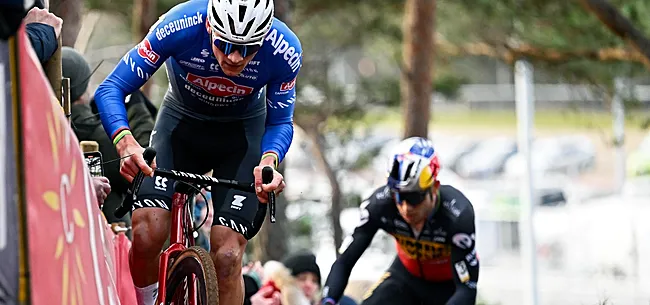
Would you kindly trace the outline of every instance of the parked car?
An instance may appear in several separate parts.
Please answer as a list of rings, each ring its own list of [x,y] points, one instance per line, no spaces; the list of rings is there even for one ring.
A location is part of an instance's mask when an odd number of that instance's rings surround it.
[[[455,171],[457,170],[458,162],[465,156],[473,151],[478,145],[479,141],[475,139],[467,137],[451,136],[433,136],[432,139],[442,167]]]
[[[458,174],[462,177],[468,179],[485,179],[495,177],[503,172],[506,161],[517,152],[517,145],[514,139],[507,137],[495,137],[480,141],[476,148],[460,159],[456,168]]]
[[[595,162],[596,151],[592,142],[588,137],[582,136],[563,136],[559,137],[540,138],[534,141],[532,147],[531,155],[532,161],[532,169],[535,174],[543,176],[553,173],[559,173],[574,176],[594,168]],[[525,161],[522,153],[518,153],[509,159],[505,166],[504,175],[510,177],[519,177],[523,174],[525,167]]]

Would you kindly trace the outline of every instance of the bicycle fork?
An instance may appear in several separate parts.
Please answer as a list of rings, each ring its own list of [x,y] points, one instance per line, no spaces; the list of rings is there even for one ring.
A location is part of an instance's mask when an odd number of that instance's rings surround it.
[[[186,245],[188,241],[184,231],[183,218],[187,216],[184,209],[186,200],[188,196],[181,193],[174,193],[172,200],[170,246],[161,253],[159,260],[159,283],[158,294],[156,304],[160,305],[164,305],[168,302],[167,297],[167,272],[170,266],[170,259],[176,258],[183,250],[187,249]],[[196,304],[196,297],[194,281],[195,281],[193,274],[190,281],[186,281],[185,285],[189,286],[187,290],[189,294],[185,296],[186,300],[189,296],[192,305]],[[187,224],[191,225],[191,221]],[[185,221],[189,221],[187,218]]]

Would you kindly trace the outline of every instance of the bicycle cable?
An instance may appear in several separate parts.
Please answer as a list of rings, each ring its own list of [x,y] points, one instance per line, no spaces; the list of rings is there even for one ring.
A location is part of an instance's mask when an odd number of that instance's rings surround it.
[[[97,164],[99,160],[100,159],[94,160],[88,164],[88,166],[105,165],[109,163],[120,161],[120,160],[128,158],[134,155],[135,154],[131,154],[126,156],[102,162],[98,164]]]
[[[190,183],[189,183],[182,181],[178,181],[186,184],[198,192],[203,198],[205,202],[206,206],[206,214],[201,223],[195,228],[194,227],[192,232],[196,232],[204,225],[207,220],[209,213],[210,209],[210,205],[208,202],[207,198],[203,193],[200,188]],[[186,203],[187,205],[187,200]]]

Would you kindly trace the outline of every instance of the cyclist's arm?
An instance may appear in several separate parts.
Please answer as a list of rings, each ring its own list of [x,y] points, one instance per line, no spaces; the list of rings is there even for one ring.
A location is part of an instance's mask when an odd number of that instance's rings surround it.
[[[349,277],[354,266],[367,247],[369,246],[375,234],[379,228],[376,223],[372,218],[371,214],[367,208],[369,202],[365,201],[360,207],[361,217],[360,223],[354,231],[352,235],[347,237],[341,247],[342,253],[332,266],[323,289],[323,295],[321,304],[337,304],[343,294],[348,282]]]
[[[292,142],[294,129],[293,128],[293,116],[296,98],[296,80],[302,63],[298,64],[294,70],[286,63],[285,72],[283,76],[268,84],[266,100],[267,104],[267,112],[265,132],[262,139],[262,155],[269,153],[274,154],[278,164],[282,161]],[[301,53],[302,51],[299,42],[294,43],[295,53]],[[284,59],[281,64],[285,64]]]
[[[477,283],[479,275],[479,263],[475,248],[475,231],[474,212],[471,205],[462,211],[456,221],[454,233],[452,237],[452,251],[451,255],[452,261],[452,271],[456,288],[455,292],[446,304],[449,305],[466,305],[475,304],[477,293]]]
[[[129,124],[131,127],[133,135],[136,140],[142,147],[146,147],[150,145],[150,138],[154,125],[154,118],[143,101],[144,95],[137,90],[131,94],[127,107],[127,112]]]
[[[95,100],[102,123],[108,135],[112,140],[120,131],[129,129],[127,113],[125,106],[125,97],[141,87],[162,65],[178,45],[183,45],[180,41],[194,42],[194,37],[185,35],[192,30],[188,28],[183,31],[178,31],[159,40],[156,34],[157,30],[166,25],[168,20],[174,18],[166,17],[169,13],[159,19],[142,41],[122,57],[117,66],[98,87],[95,93]]]

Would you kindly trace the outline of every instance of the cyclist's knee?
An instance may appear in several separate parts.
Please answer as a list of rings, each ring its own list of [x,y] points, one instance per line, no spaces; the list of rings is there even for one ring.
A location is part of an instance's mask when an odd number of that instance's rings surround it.
[[[158,255],[168,237],[170,224],[169,223],[169,216],[170,212],[163,209],[153,208],[135,209],[132,215],[132,225],[133,241],[132,246],[134,255],[140,257],[153,257]]]
[[[211,256],[214,261],[217,272],[218,278],[226,280],[239,281],[241,277],[241,264],[247,241],[242,235],[227,227],[219,226],[213,226],[211,233]]]

